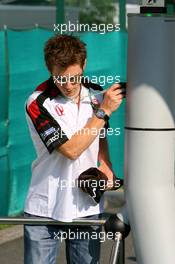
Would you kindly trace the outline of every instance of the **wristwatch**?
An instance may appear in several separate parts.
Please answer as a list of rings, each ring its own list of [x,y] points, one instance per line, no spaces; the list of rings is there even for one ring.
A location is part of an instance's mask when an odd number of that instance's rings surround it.
[[[102,119],[107,123],[108,119],[109,121],[109,116],[107,115],[103,109],[99,108],[95,110],[94,113],[97,118]]]

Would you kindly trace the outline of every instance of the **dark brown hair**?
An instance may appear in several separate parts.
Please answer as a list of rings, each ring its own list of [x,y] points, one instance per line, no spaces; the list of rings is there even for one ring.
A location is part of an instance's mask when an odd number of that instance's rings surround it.
[[[83,68],[85,62],[86,56],[86,52],[85,43],[84,43],[78,38],[73,36],[67,35],[54,35],[56,36],[52,37],[46,42],[44,50],[44,55],[46,64],[49,71],[51,72],[53,66],[57,66],[62,69],[60,70],[64,70],[68,67],[75,64],[78,64]]]

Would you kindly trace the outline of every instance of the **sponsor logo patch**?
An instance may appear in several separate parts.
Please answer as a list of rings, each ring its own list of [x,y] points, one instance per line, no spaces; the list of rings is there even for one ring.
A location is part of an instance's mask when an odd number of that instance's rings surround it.
[[[63,131],[58,129],[58,131],[57,129],[55,133],[54,131],[54,135],[50,138],[49,139],[46,143],[46,145],[47,147],[51,145],[52,143],[56,141],[60,141],[60,143],[63,137],[64,136],[65,136],[64,132]]]
[[[42,138],[44,139],[48,136],[56,131],[57,130],[53,127],[50,128],[43,133],[41,135]]]

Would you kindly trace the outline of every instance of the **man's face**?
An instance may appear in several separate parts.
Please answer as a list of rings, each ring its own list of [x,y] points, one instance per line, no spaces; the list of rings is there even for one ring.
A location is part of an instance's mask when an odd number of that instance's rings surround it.
[[[58,67],[56,66],[53,67],[52,73],[53,79],[56,85],[63,95],[67,97],[75,97],[79,95],[80,91],[81,85],[80,85],[83,72],[83,70],[80,65],[77,64],[69,66],[66,70],[62,71],[59,71]]]

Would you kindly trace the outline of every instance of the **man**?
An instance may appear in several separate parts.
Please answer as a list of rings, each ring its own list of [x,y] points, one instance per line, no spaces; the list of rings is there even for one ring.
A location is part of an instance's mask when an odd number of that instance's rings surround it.
[[[108,151],[107,140],[99,137],[100,130],[104,128],[112,112],[118,108],[122,101],[123,96],[119,84],[112,85],[105,93],[104,99],[99,91],[100,87],[95,85],[97,95],[93,97],[89,94],[93,89],[93,84],[87,83],[81,78],[85,67],[86,59],[86,51],[85,44],[75,37],[64,35],[57,35],[48,40],[45,47],[45,60],[47,67],[51,74],[50,79],[39,85],[29,98],[27,102],[26,110],[28,123],[31,135],[37,154],[37,159],[32,166],[32,177],[25,207],[25,215],[28,217],[47,217],[65,222],[70,222],[74,219],[81,217],[89,217],[103,213],[103,197],[98,204],[93,200],[91,196],[81,190],[76,183],[79,176],[82,172],[92,167],[97,167],[97,161],[100,163],[99,169],[106,175],[109,181],[113,181],[114,177]],[[24,230],[24,256],[25,264],[56,264],[57,250],[61,234],[70,230],[76,234],[75,238],[66,237],[66,255],[68,263],[84,264],[99,263],[100,249],[100,242],[99,238],[95,239],[86,238],[80,240],[77,234],[80,231],[92,233],[92,231],[99,232],[99,227],[94,227],[88,228],[84,227],[44,226],[35,226],[25,225]],[[97,107],[92,107],[95,103]]]

